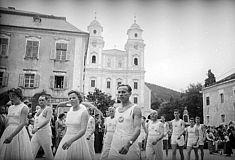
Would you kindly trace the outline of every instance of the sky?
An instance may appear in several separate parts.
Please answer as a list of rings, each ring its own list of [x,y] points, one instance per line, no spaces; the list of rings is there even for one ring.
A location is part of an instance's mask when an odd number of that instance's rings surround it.
[[[95,17],[103,27],[103,36],[105,43],[104,49],[117,49],[124,50],[125,43],[127,42],[127,31],[134,22],[134,17],[136,17],[136,23],[144,30],[142,35],[145,45],[144,59],[145,71],[145,81],[151,83],[178,91],[185,91],[190,84],[204,83],[209,68],[215,75],[217,81],[235,72],[235,0],[0,0],[0,7],[14,7],[19,10],[31,11],[46,14],[65,17],[67,21],[81,30],[88,32],[87,27]]]

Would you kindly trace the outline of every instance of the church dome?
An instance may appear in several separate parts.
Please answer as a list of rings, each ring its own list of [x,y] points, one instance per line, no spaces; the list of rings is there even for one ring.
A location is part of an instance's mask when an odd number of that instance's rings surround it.
[[[100,26],[101,28],[101,25],[96,19],[92,21],[89,26]]]
[[[137,24],[135,23],[131,25],[130,29],[140,29],[141,30],[140,26]]]

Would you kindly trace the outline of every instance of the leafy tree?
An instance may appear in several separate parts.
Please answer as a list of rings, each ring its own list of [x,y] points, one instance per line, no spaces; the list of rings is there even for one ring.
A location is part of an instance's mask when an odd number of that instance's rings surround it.
[[[174,101],[173,97],[170,102],[164,102],[160,105],[159,112],[159,116],[164,115],[165,115],[166,121],[170,121],[170,120],[174,119],[174,111],[175,109],[179,109],[180,113],[183,113],[183,105],[182,105],[180,100],[176,99]],[[182,114],[181,115],[182,117]]]
[[[112,106],[115,102],[116,101],[110,98],[112,97],[106,94],[100,90],[96,88],[95,88],[94,92],[88,92],[88,95],[86,97],[87,100],[94,103],[94,104],[105,116],[106,110],[107,112],[108,107]]]
[[[199,84],[190,84],[185,92],[185,93],[182,99],[184,107],[185,106],[187,106],[188,112],[189,112],[189,116],[194,117],[199,116],[202,121],[203,119],[203,99],[201,91],[202,89],[202,84],[198,83]]]
[[[151,104],[151,109],[155,110],[159,109],[160,105],[161,105],[162,101],[157,99],[156,101]]]
[[[174,118],[173,111],[174,113],[174,109],[179,109],[180,113],[180,117],[182,118],[184,109],[186,106],[190,117],[194,117],[199,116],[203,121],[203,102],[201,90],[202,90],[202,84],[198,83],[199,84],[190,84],[185,91],[185,93],[182,93],[180,99],[175,99],[172,97],[171,97],[169,102],[164,102],[160,105],[159,110],[159,116],[163,115],[164,114],[167,121],[171,120]]]

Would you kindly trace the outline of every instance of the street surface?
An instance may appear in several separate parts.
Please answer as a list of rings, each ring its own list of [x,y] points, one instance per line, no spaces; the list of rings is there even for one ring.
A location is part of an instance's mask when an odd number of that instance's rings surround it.
[[[225,155],[215,154],[211,154],[213,155],[209,154],[209,153],[208,149],[205,149],[204,152],[205,156],[204,154],[204,160],[233,160],[235,159],[235,149],[233,149],[233,153],[234,153],[231,157],[226,157]],[[168,157],[166,157],[165,153],[165,149],[164,152],[164,160],[171,160],[171,157],[172,151],[170,148],[168,155],[169,153]],[[142,156],[141,155],[142,159],[143,160],[145,160],[145,151],[143,151],[141,152]],[[194,155],[194,151],[192,151],[191,154],[191,160],[194,160],[195,159]],[[97,153],[95,157],[95,160],[99,160],[100,154]],[[177,160],[180,160],[180,156],[178,150],[177,153]],[[36,158],[36,160],[45,160],[45,158]],[[185,160],[186,160],[186,149],[184,149]],[[200,151],[199,150],[199,155],[200,155]],[[200,160],[200,158],[199,156],[199,160]]]

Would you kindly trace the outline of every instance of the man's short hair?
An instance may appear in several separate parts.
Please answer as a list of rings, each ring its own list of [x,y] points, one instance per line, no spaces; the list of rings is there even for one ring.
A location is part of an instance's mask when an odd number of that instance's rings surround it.
[[[46,102],[48,99],[49,99],[47,95],[43,94],[38,97],[45,97]]]
[[[178,112],[179,114],[179,109],[174,109],[174,112]]]
[[[195,119],[200,119],[200,117],[198,116],[196,116]]]
[[[126,84],[120,84],[117,88],[121,87],[126,86],[128,90],[126,91],[131,92],[132,92],[132,89],[130,85]]]
[[[194,121],[194,117],[192,117],[189,119]]]

